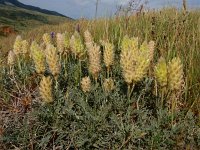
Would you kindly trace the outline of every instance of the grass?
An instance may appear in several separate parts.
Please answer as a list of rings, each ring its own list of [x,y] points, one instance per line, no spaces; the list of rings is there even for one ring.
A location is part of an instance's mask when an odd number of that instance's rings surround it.
[[[172,8],[154,12],[153,11],[135,16],[124,16],[106,19],[90,20],[79,20],[75,22],[70,22],[58,25],[47,25],[28,31],[22,33],[22,37],[27,40],[30,45],[33,40],[40,44],[44,43],[42,37],[44,33],[49,33],[53,32],[60,33],[66,32],[69,38],[74,34],[74,30],[79,24],[80,30],[80,40],[84,42],[85,49],[76,53],[76,49],[71,46],[70,52],[66,47],[67,55],[62,54],[51,56],[52,53],[48,53],[47,62],[48,69],[40,74],[36,73],[35,68],[35,63],[39,62],[40,58],[35,57],[29,58],[29,54],[25,55],[20,55],[14,65],[10,68],[3,57],[7,56],[8,50],[12,49],[15,38],[14,36],[3,40],[4,49],[1,66],[0,77],[2,79],[0,85],[1,113],[7,113],[2,119],[2,124],[0,127],[2,131],[2,149],[18,147],[22,149],[49,149],[53,148],[68,149],[172,149],[199,149],[200,145],[200,132],[199,127],[200,111],[200,77],[199,79],[200,69],[199,67],[200,59],[200,32],[199,28],[200,12],[197,10],[191,11],[185,14]],[[125,35],[132,37],[139,37],[139,46],[145,41],[155,41],[154,57],[151,64],[148,68],[148,72],[141,80],[134,83],[135,85],[132,90],[128,90],[120,63],[120,55],[123,50],[122,45]],[[184,78],[184,88],[178,89],[181,91],[168,91],[164,98],[155,92],[161,93],[160,88],[156,88],[156,78],[154,75],[154,68],[161,56],[169,62],[176,57],[180,58],[183,66]],[[92,55],[86,50],[87,44],[83,37],[85,30],[90,31],[95,43],[100,46],[100,51],[104,52],[101,40],[107,40],[114,45],[115,56],[114,63],[109,73],[114,83],[111,91],[105,89],[105,85],[104,81],[108,76],[106,67],[102,60],[100,63],[101,68],[97,80],[91,71],[90,66]],[[81,80],[84,76],[89,76],[91,80],[91,90],[84,92]],[[48,103],[44,97],[46,91],[52,91],[52,95],[53,103]],[[54,76],[51,66],[55,66],[60,69],[59,76]],[[48,76],[52,81],[50,85],[49,80],[45,80],[43,76]],[[58,47],[58,43],[54,38],[52,44]],[[44,87],[42,88],[40,80],[48,82],[48,84],[43,83]],[[85,56],[79,58],[80,52]],[[11,68],[15,73],[9,74]],[[92,62],[97,61],[95,56]],[[180,105],[173,106],[174,102]],[[164,105],[159,105],[162,100]],[[109,82],[107,88],[111,88]]]
[[[1,15],[0,17],[1,25],[8,25],[15,28],[18,31],[30,30],[31,29],[34,27],[43,25],[48,24],[56,24],[64,22],[71,19],[59,16],[50,15],[42,13],[21,8],[13,6],[2,5],[4,6],[0,6],[0,11]]]

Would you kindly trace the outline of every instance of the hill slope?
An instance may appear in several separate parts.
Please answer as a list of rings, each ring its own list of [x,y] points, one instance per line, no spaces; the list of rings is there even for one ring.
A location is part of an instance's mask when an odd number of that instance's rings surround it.
[[[27,5],[25,5],[21,3],[16,0],[0,0],[0,27],[5,26],[9,26],[13,28],[18,31],[22,31],[28,29],[30,29],[37,26],[47,24],[58,24],[67,21],[72,20],[71,18],[67,17],[56,12],[50,11]]]
[[[38,7],[27,5],[26,5],[22,3],[17,0],[0,0],[0,4],[6,5],[10,5],[15,6],[26,9],[35,11],[51,15],[61,16],[63,17],[67,17],[63,15],[54,11],[53,11],[42,9]]]

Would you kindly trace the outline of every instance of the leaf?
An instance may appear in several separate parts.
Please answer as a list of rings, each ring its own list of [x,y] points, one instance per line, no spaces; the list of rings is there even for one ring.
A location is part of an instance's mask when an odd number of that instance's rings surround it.
[[[51,136],[50,134],[46,136],[41,139],[41,144],[40,142],[39,147],[43,147],[41,148],[47,147],[43,145],[47,145],[50,140],[50,139],[52,135]]]

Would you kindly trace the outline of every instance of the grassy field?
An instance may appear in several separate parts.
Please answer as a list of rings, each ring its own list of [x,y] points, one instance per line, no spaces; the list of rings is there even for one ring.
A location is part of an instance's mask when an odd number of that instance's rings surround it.
[[[6,25],[10,26],[14,28],[18,31],[30,30],[31,29],[34,27],[43,25],[48,24],[58,24],[59,21],[61,23],[67,21],[65,20],[70,20],[70,18],[67,18],[59,16],[50,15],[42,13],[35,11],[25,9],[13,6],[6,5],[2,5],[1,7],[0,5],[0,25]]]
[[[0,121],[0,149],[18,148],[23,149],[179,149],[200,149],[200,53],[200,12],[197,10],[184,13],[172,8],[130,16],[125,16],[94,20],[81,20],[55,25],[47,25],[27,31],[21,33],[21,37],[11,36],[1,41],[2,45],[0,79]],[[55,32],[55,36],[51,37],[50,32]]]

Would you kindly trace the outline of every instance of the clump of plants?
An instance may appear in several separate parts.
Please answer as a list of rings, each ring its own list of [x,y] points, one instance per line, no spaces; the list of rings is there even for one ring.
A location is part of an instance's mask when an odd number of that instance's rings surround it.
[[[182,149],[197,149],[200,145],[200,130],[197,124],[198,118],[191,112],[186,113],[182,106],[184,102],[182,98],[184,94],[184,69],[180,58],[177,56],[168,61],[164,58],[155,59],[155,42],[151,40],[145,40],[141,42],[140,37],[130,37],[126,35],[122,37],[120,45],[116,46],[113,42],[107,39],[95,41],[88,29],[82,34],[76,31],[71,36],[67,33],[57,33],[54,40],[48,33],[44,34],[40,43],[35,41],[29,43],[18,35],[14,44],[13,51],[9,52],[7,65],[2,67],[0,75],[4,78],[2,83],[5,93],[4,97],[21,105],[16,105],[16,112],[12,121],[6,123],[2,139],[7,147],[18,147],[24,149],[129,149],[173,149],[174,147]]]

